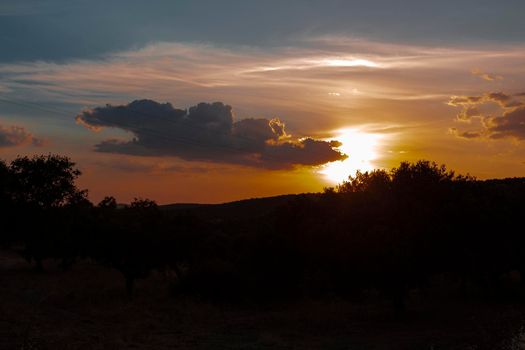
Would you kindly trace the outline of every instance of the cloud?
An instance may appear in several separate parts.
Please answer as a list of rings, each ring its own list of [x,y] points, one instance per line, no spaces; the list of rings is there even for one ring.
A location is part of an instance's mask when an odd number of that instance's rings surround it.
[[[138,49],[122,51],[115,47],[100,59],[71,60],[66,63],[54,61],[41,61],[0,63],[0,73],[3,85],[12,92],[6,98],[61,103],[74,103],[84,106],[100,105],[109,99],[121,102],[129,101],[137,96],[147,96],[167,100],[176,94],[182,103],[205,100],[211,95],[230,101],[240,108],[246,109],[248,104],[260,103],[257,107],[277,104],[295,110],[300,104],[306,110],[333,109],[333,105],[346,104],[347,99],[340,100],[315,98],[331,91],[346,97],[359,90],[359,100],[366,98],[399,100],[418,99],[441,100],[443,91],[449,91],[465,84],[465,77],[460,73],[474,66],[482,66],[492,70],[497,68],[501,73],[513,77],[509,84],[522,80],[525,73],[519,68],[525,49],[519,45],[507,49],[470,47],[462,49],[411,45],[391,44],[363,39],[340,43],[333,43],[320,41],[287,47],[252,47],[238,46],[230,47],[174,42],[157,42]],[[295,116],[289,115],[291,121]]]
[[[500,92],[491,92],[478,96],[452,96],[447,104],[463,109],[457,115],[456,121],[471,122],[472,118],[478,118],[481,126],[479,130],[460,131],[456,128],[451,128],[450,133],[458,137],[470,139],[487,139],[491,140],[502,139],[511,139],[519,141],[525,140],[525,94],[521,93],[511,94]],[[495,114],[481,113],[479,108],[488,103],[496,104],[499,109]]]
[[[473,139],[482,137],[482,135],[480,132],[474,131],[467,131],[461,132],[456,128],[450,128],[449,131],[452,134],[458,137],[468,139]]]
[[[506,107],[512,102],[516,102],[511,95],[506,94],[502,92],[489,92],[482,95],[476,96],[453,96],[449,99],[448,104],[455,107],[462,106],[477,105],[485,103],[492,102],[501,105],[502,107]],[[518,94],[513,95],[516,96],[522,96],[524,95]]]
[[[470,106],[466,106],[457,116],[457,120],[460,121],[470,121],[471,118],[481,116],[481,114],[478,108],[476,107]]]
[[[1,18],[0,31],[5,37],[0,55],[1,60],[48,61],[69,61],[73,58],[98,57],[115,50],[143,46],[148,43],[160,40],[181,40],[185,42],[215,42],[224,46],[251,46],[255,43],[266,47],[270,45],[287,46],[291,40],[320,35],[339,35],[343,37],[365,35],[391,42],[405,41],[422,43],[428,47],[453,41],[454,46],[464,46],[465,42],[488,41],[511,45],[521,43],[524,27],[520,16],[525,6],[521,0],[507,0],[504,7],[493,1],[483,1],[483,7],[475,0],[428,2],[423,3],[414,0],[398,2],[379,0],[367,2],[332,0],[303,2],[296,0],[286,2],[286,6],[282,6],[280,1],[270,0],[261,2],[251,1],[246,5],[238,1],[219,2],[212,0],[190,1],[178,1],[158,0],[151,2],[116,0],[112,1],[30,0],[1,0],[0,5],[0,14],[14,16]],[[468,67],[490,67],[478,62]],[[204,19],[203,11],[215,14]],[[454,16],[450,16],[450,8],[454,9]],[[203,19],[197,26],[196,18]]]
[[[492,139],[513,138],[517,140],[525,140],[525,107],[521,107],[505,113],[501,116],[495,117],[488,117],[483,120],[483,123],[485,127],[485,132],[488,137]]]
[[[524,106],[505,112],[501,116],[493,117],[483,117],[481,121],[482,126],[480,130],[467,131],[461,132],[454,128],[450,129],[451,133],[459,137],[470,139],[489,139],[493,140],[504,139],[512,139],[517,141],[521,141],[525,140],[525,108]]]
[[[485,99],[488,101],[492,101],[498,103],[504,107],[511,101],[512,97],[512,96],[506,94],[501,92],[493,92],[485,95]]]
[[[499,80],[503,80],[503,78],[501,75],[497,75],[489,73],[484,72],[477,68],[471,71],[472,75],[476,76],[486,81],[492,81]]]
[[[147,156],[174,156],[190,161],[195,160],[238,164],[261,168],[284,169],[299,165],[310,166],[320,165],[332,161],[342,160],[347,157],[336,149],[341,144],[336,141],[326,141],[309,138],[293,139],[285,130],[285,124],[277,118],[273,119],[245,119],[234,122],[232,107],[221,102],[209,103],[201,103],[186,110],[175,108],[169,103],[160,103],[150,100],[136,100],[126,105],[116,106],[107,105],[84,111],[76,117],[77,122],[94,131],[107,127],[117,128],[130,132],[133,136],[131,140],[108,139],[96,145],[95,150],[99,152]]]
[[[489,92],[482,95],[474,96],[452,96],[447,103],[448,105],[461,108],[460,112],[456,115],[456,121],[466,122],[470,122],[472,118],[484,118],[479,108],[486,104],[491,103],[495,104],[502,108],[506,112],[525,105],[525,103],[519,99],[525,95],[519,94],[510,95],[502,92]]]
[[[44,140],[42,139],[36,138],[24,128],[19,126],[4,126],[0,125],[0,148],[6,147],[10,147],[19,146],[31,143],[34,146],[39,147],[44,145]]]

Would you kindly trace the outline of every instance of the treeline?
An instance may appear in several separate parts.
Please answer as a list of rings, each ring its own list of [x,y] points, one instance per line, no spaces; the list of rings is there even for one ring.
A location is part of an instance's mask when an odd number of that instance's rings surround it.
[[[54,259],[65,270],[82,258],[122,272],[128,294],[132,294],[135,281],[156,270],[172,277],[173,292],[193,294],[220,300],[269,299],[303,295],[339,295],[345,297],[359,297],[365,291],[375,290],[391,300],[399,311],[403,310],[406,293],[413,288],[425,289],[440,280],[455,286],[458,293],[481,296],[505,295],[503,277],[511,272],[525,274],[525,237],[521,226],[525,208],[525,178],[482,181],[456,174],[432,162],[403,163],[390,171],[379,170],[357,174],[335,188],[328,188],[322,193],[296,196],[265,215],[243,219],[207,220],[180,210],[162,210],[151,200],[137,199],[127,206],[118,206],[115,198],[107,197],[95,206],[87,198],[87,192],[76,187],[75,181],[81,173],[67,157],[49,156],[21,157],[8,164],[0,161],[0,203],[4,216],[1,243],[18,250],[41,271],[44,259]]]

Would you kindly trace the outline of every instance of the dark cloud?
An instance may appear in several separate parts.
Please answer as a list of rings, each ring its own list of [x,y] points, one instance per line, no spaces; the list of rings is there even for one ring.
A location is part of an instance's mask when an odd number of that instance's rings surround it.
[[[510,102],[512,98],[512,96],[506,94],[501,92],[493,92],[485,95],[487,100],[495,102],[501,104],[502,106],[506,106],[506,104]]]
[[[220,102],[210,103],[201,103],[186,110],[174,108],[170,103],[160,103],[150,100],[138,100],[124,106],[106,106],[84,111],[76,118],[79,123],[95,131],[105,127],[114,127],[133,133],[133,139],[125,141],[115,139],[105,140],[95,146],[96,151],[123,154],[149,156],[175,156],[187,160],[199,160],[239,164],[257,167],[276,169],[290,168],[296,165],[313,166],[347,158],[336,149],[340,144],[336,141],[323,141],[310,138],[294,139],[286,133],[284,123],[277,119],[245,119],[234,122],[232,108]]]
[[[24,128],[19,126],[4,126],[0,125],[0,147],[9,147],[18,146],[30,143],[38,147],[44,145],[44,140],[35,137]]]
[[[505,107],[507,108],[511,108],[523,106],[525,105],[525,103],[521,101],[514,100],[507,103],[506,103]]]
[[[512,139],[520,141],[525,140],[525,107],[520,107],[503,113],[503,115],[495,117],[484,117],[482,120],[482,128],[479,130],[460,132],[455,128],[451,129],[451,132],[455,135],[459,137],[471,139],[481,138],[497,140],[498,139]]]
[[[519,140],[525,140],[525,107],[521,107],[497,117],[491,117],[485,118],[483,123],[485,126],[487,134],[491,139],[512,138]]]
[[[509,111],[525,105],[525,103],[519,99],[524,96],[523,94],[517,94],[511,95],[501,92],[491,92],[478,96],[453,96],[448,100],[448,105],[455,107],[460,107],[461,111],[456,116],[457,121],[468,122],[473,118],[483,118],[482,114],[479,109],[479,107],[485,104],[490,103],[498,105],[506,111]]]
[[[521,14],[525,13],[525,3],[521,0],[505,0],[504,6],[495,1],[483,0],[451,0],[435,1],[405,0],[401,1],[381,0],[360,1],[356,0],[313,0],[306,3],[302,0],[268,0],[264,1],[214,0],[184,1],[162,0],[140,1],[118,0],[109,1],[33,0],[1,0],[0,5],[2,44],[0,52],[0,61],[65,61],[75,58],[99,58],[109,53],[143,46],[148,43],[162,41],[211,42],[221,46],[244,45],[267,47],[289,45],[290,38],[331,34],[347,35],[391,42],[434,43],[440,45],[445,41],[462,44],[488,40],[503,43],[522,43],[525,26]]]
[[[461,132],[456,128],[452,128],[448,131],[454,135],[461,138],[472,139],[479,138],[483,136],[478,132],[474,131],[469,131]]]
[[[460,134],[461,137],[469,139],[472,139],[481,137],[481,134],[479,132],[471,131],[465,131]]]
[[[508,94],[501,92],[491,92],[478,96],[452,96],[447,104],[463,109],[457,115],[457,121],[463,121],[470,122],[472,118],[478,118],[480,122],[481,126],[479,130],[471,130],[462,132],[455,128],[450,129],[451,133],[458,137],[470,139],[512,139],[520,141],[525,139],[525,103],[523,100],[525,93]],[[501,114],[498,116],[480,114],[479,107],[487,103],[495,104],[500,107],[501,111],[496,114]]]

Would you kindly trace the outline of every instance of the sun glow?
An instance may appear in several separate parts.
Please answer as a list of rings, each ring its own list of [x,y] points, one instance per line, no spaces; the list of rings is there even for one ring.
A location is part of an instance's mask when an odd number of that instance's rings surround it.
[[[378,66],[380,65],[375,62],[365,59],[342,59],[338,58],[340,59],[325,59],[321,61],[322,66],[323,65],[337,67],[364,67],[375,68],[380,67]]]
[[[332,182],[337,183],[347,180],[349,175],[355,175],[356,171],[370,171],[376,168],[374,162],[378,157],[378,149],[381,135],[368,133],[358,129],[344,129],[339,131],[337,136],[334,138],[343,144],[337,149],[348,155],[348,158],[342,161],[331,162],[325,165],[320,169],[319,173],[323,175]]]

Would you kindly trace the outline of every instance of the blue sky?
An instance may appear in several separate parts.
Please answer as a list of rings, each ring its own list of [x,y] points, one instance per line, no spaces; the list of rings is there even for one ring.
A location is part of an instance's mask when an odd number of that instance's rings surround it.
[[[488,42],[509,43],[521,41],[525,28],[525,2],[519,0],[493,1],[482,0],[430,1],[403,0],[393,1],[382,0],[354,1],[331,0],[245,1],[158,0],[146,1],[129,0],[97,1],[75,0],[23,1],[3,0],[0,6],[0,38],[2,45],[0,61],[41,60],[63,60],[101,56],[110,52],[140,47],[152,42],[163,41],[196,42],[211,42],[218,45],[280,46],[293,44],[298,38],[330,34],[349,35],[384,41],[407,42],[431,45],[436,43],[456,45]]]

